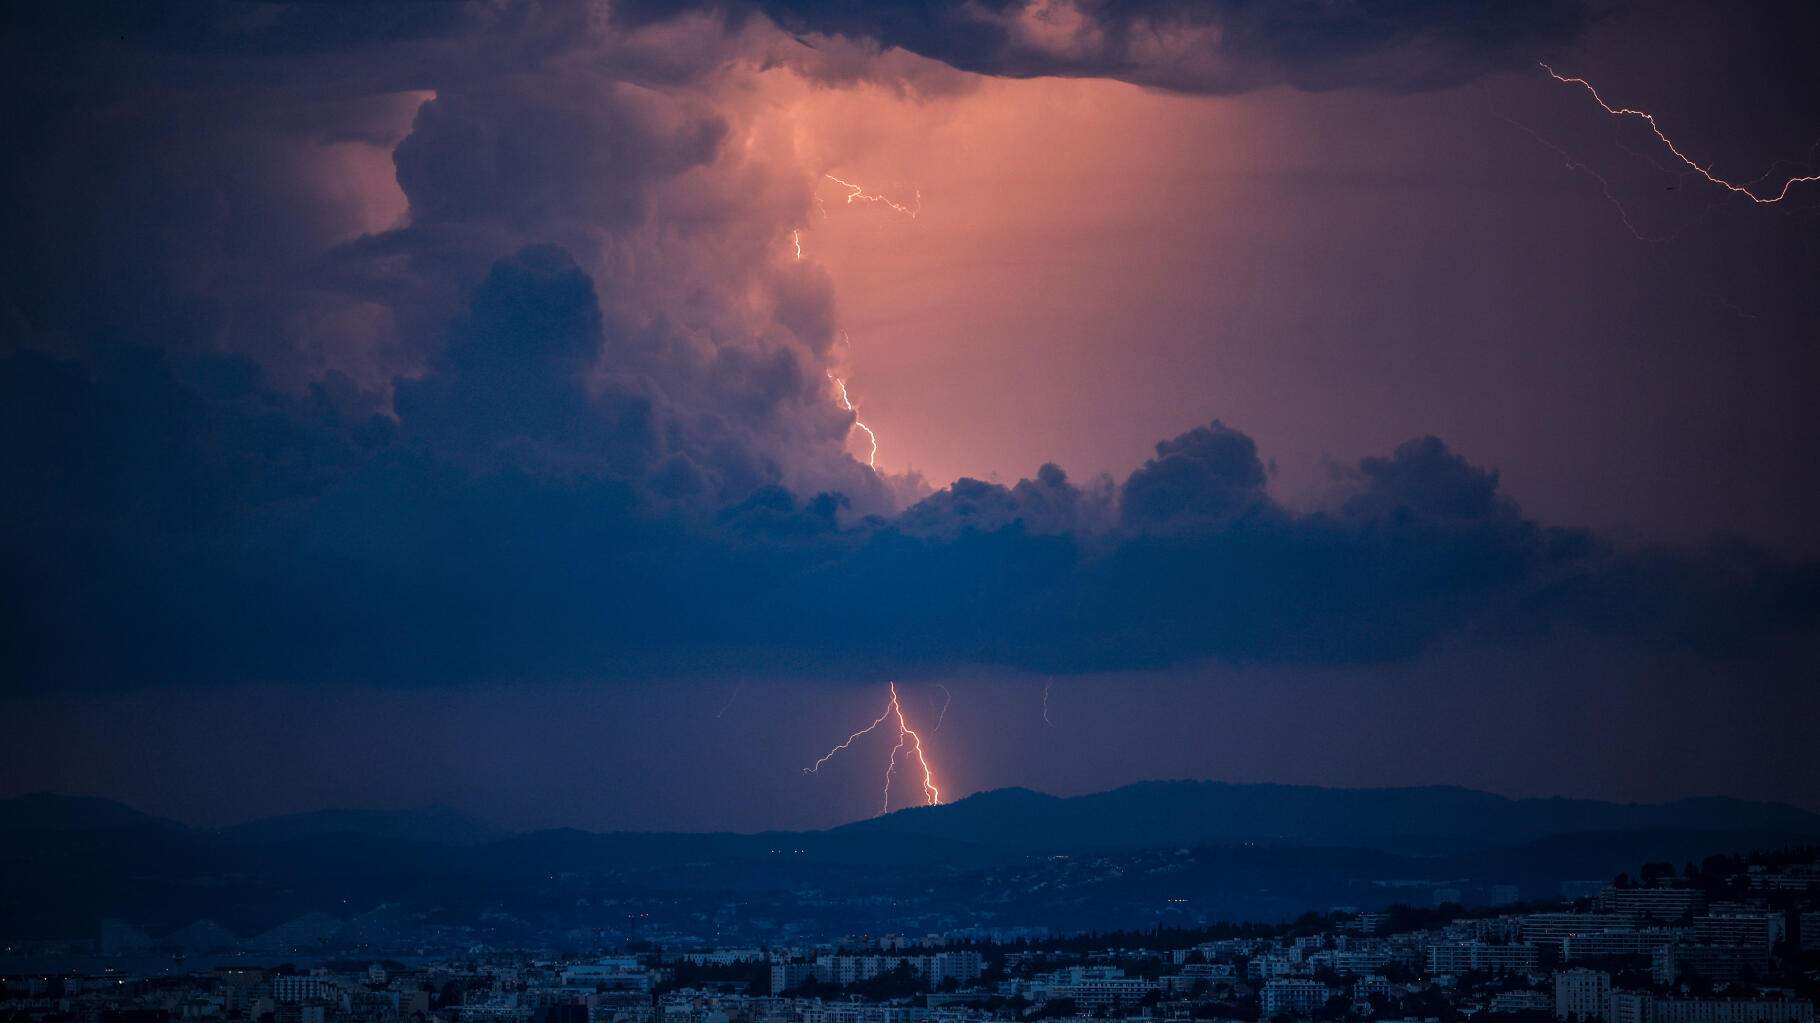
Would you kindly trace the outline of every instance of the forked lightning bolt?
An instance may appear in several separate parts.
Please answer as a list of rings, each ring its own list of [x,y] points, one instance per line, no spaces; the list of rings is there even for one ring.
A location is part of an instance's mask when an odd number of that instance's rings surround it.
[[[896,212],[914,219],[918,216],[921,206],[920,189],[915,194],[914,207],[902,205],[880,194],[867,193],[863,187],[830,174],[824,174],[825,178],[848,190],[844,200],[850,205],[856,201],[863,201],[882,205]]]
[[[895,716],[898,728],[897,742],[892,749],[884,779],[883,799],[879,816],[889,812],[891,782],[896,770],[899,754],[908,748],[923,771],[922,787],[926,805],[934,806],[940,803],[940,791],[934,781],[932,769],[927,759],[920,735],[908,725],[894,682],[889,684],[889,700],[884,712],[868,726],[851,734],[846,740],[831,749],[812,765],[804,769],[804,774],[816,774],[822,766],[836,755]]]
[[[1789,178],[1773,196],[1759,194],[1746,185],[1741,185],[1718,177],[1683,153],[1661,129],[1653,114],[1627,107],[1614,107],[1605,101],[1593,85],[1581,78],[1562,76],[1545,63],[1538,64],[1552,78],[1559,82],[1583,87],[1606,112],[1614,117],[1625,116],[1635,117],[1644,121],[1659,140],[1677,159],[1710,182],[1734,193],[1744,195],[1757,204],[1773,204],[1783,201],[1796,184],[1820,181],[1820,173]]]
[[[831,174],[823,174],[824,178],[846,189],[845,200],[849,204],[859,201],[874,203],[914,219],[920,212],[922,199],[919,188],[915,194],[914,206],[906,206],[883,195],[867,192],[864,187]],[[853,425],[867,434],[870,444],[868,466],[875,469],[878,441],[876,434],[869,426],[856,418]],[[836,377],[831,370],[827,376],[835,383],[842,406],[848,412],[856,411],[848,393],[844,378]],[[795,260],[800,262],[804,258],[800,230],[792,230],[791,241]],[[815,201],[825,215],[826,209],[818,196]]]
[[[855,417],[854,425],[868,435],[871,444],[868,460],[869,467],[876,468],[876,457],[878,445],[876,434],[865,424]],[[849,397],[844,379],[834,376],[830,370],[828,376],[837,386],[843,408],[850,412],[856,411]]]

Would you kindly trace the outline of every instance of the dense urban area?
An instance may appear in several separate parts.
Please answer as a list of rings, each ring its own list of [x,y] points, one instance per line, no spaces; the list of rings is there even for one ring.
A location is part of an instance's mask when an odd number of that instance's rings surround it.
[[[929,935],[851,935],[828,942],[724,948],[681,936],[649,936],[584,955],[532,949],[296,945],[288,961],[252,965],[244,951],[220,956],[116,952],[117,966],[6,978],[0,1020],[9,1023],[618,1023],[967,1023],[990,1020],[1359,1020],[1447,1023],[1469,1017],[1616,1023],[1812,1023],[1820,984],[1820,849],[1809,848],[1650,865],[1607,882],[1567,883],[1557,901],[1465,908],[1447,888],[1429,892],[1434,904],[1363,912],[1341,906],[1284,924],[1221,924],[1200,928],[1069,935],[971,930]],[[107,965],[109,934],[88,950]]]

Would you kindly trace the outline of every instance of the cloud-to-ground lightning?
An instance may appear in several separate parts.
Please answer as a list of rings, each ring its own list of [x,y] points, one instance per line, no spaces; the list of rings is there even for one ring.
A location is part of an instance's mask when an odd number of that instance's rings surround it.
[[[1051,727],[1055,727],[1049,715],[1049,702],[1051,689],[1053,685],[1053,678],[1046,680],[1042,698],[1042,714],[1045,724]]]
[[[870,449],[868,459],[868,466],[876,469],[876,458],[878,447],[878,440],[873,430],[855,416],[854,425],[867,434],[870,440]],[[843,378],[837,377],[830,371],[828,376],[836,385],[843,408],[850,412],[856,412],[855,407],[851,401]]]
[[[879,812],[881,816],[889,812],[891,782],[896,770],[899,754],[907,749],[914,755],[923,772],[922,783],[925,805],[937,805],[942,801],[920,735],[908,725],[894,681],[889,686],[889,700],[883,713],[869,725],[853,733],[844,741],[831,749],[809,767],[803,769],[805,774],[819,773],[819,769],[836,755],[895,716],[898,728],[897,742],[892,749],[884,779],[882,806]]]
[[[824,178],[846,189],[845,202],[850,205],[858,200],[878,204],[914,219],[920,214],[922,198],[919,190],[915,193],[914,206],[906,206],[879,194],[866,192],[864,187],[831,174],[824,174]]]
[[[1682,152],[1660,128],[1654,115],[1641,110],[1625,107],[1615,107],[1606,102],[1594,86],[1582,78],[1563,76],[1547,64],[1539,62],[1539,66],[1553,79],[1564,84],[1578,85],[1585,89],[1602,109],[1614,117],[1629,116],[1644,121],[1662,144],[1680,161],[1709,182],[1733,193],[1743,195],[1758,204],[1774,204],[1784,200],[1796,184],[1820,181],[1820,173],[1788,178],[1774,195],[1759,194],[1748,185],[1739,184],[1716,176],[1708,167],[1702,166]]]

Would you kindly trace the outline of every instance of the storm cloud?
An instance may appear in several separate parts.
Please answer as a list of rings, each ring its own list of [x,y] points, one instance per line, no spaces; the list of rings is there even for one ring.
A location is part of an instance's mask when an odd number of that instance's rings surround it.
[[[750,134],[740,75],[783,59],[818,81],[840,77],[840,60],[786,34],[850,37],[993,75],[1091,74],[1186,91],[1235,92],[1262,86],[1427,88],[1465,80],[1573,35],[1584,15],[1571,4],[1417,4],[723,5],[679,19],[628,4],[609,18],[583,5],[200,6],[168,17],[103,4],[9,25],[9,197],[0,372],[0,639],[12,687],[107,688],[180,680],[346,680],[408,686],[489,679],[623,677],[767,669],[918,672],[976,663],[1075,673],[1216,659],[1289,664],[1381,664],[1472,637],[1591,629],[1674,650],[1737,651],[1801,635],[1815,623],[1816,569],[1754,550],[1647,550],[1527,519],[1495,475],[1428,436],[1347,468],[1344,498],[1322,511],[1293,510],[1270,494],[1268,468],[1251,437],[1216,420],[1166,440],[1123,480],[1074,480],[1054,463],[1011,485],[965,478],[937,489],[875,473],[844,450],[855,417],[833,399],[838,309],[827,274],[783,245],[812,209],[815,177],[789,145]]]
[[[1590,20],[1587,7],[1576,0],[1466,4],[1437,0],[1358,0],[1340,4],[1308,0],[1261,4],[1238,0],[1021,0],[854,3],[811,0],[717,0],[687,5],[639,0],[616,7],[616,17],[633,24],[661,19],[688,8],[716,10],[736,22],[759,14],[792,32],[863,40],[884,48],[900,48],[970,72],[1007,77],[1067,76],[1112,78],[1185,93],[1234,94],[1280,84],[1311,91],[1360,86],[1402,90],[1434,89],[1460,84],[1494,71],[1529,65],[1577,37]]]
[[[1548,528],[1526,519],[1490,473],[1426,437],[1357,465],[1352,495],[1333,511],[1296,514],[1272,500],[1251,438],[1216,421],[1158,444],[1156,456],[1118,485],[1076,486],[1053,464],[1012,486],[963,479],[894,514],[856,515],[842,492],[794,493],[758,455],[727,438],[701,439],[659,393],[622,380],[590,384],[591,370],[612,348],[591,280],[559,249],[543,245],[502,259],[474,289],[428,374],[399,384],[395,414],[365,410],[351,386],[326,382],[299,398],[270,389],[246,360],[119,348],[76,361],[22,353],[3,362],[7,657],[15,685],[132,685],[160,679],[349,679],[406,686],[477,679],[656,675],[753,667],[913,672],[976,662],[1062,672],[1163,665],[1205,659],[1353,665],[1398,660],[1459,636],[1594,629],[1673,649],[1729,652],[1803,634],[1820,604],[1816,569],[1742,551],[1702,558],[1660,550],[1627,551],[1586,532]]]

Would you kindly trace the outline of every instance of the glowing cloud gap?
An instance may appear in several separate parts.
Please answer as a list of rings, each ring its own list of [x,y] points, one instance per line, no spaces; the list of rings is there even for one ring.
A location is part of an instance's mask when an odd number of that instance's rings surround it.
[[[894,682],[889,684],[889,700],[885,711],[867,727],[853,733],[842,743],[831,749],[811,766],[803,769],[805,774],[817,774],[821,766],[861,737],[873,731],[892,717],[896,717],[898,728],[897,742],[892,749],[884,778],[883,799],[879,815],[889,813],[891,783],[896,770],[898,754],[908,748],[915,757],[923,772],[922,787],[926,805],[940,805],[940,791],[934,781],[932,768],[928,761],[920,735],[908,725]]]
[[[1684,154],[1660,129],[1654,116],[1646,112],[1630,108],[1616,108],[1605,102],[1594,86],[1584,79],[1559,75],[1547,63],[1537,63],[1551,78],[1564,84],[1574,84],[1583,87],[1607,113],[1613,116],[1633,116],[1644,120],[1656,136],[1676,158],[1710,182],[1738,194],[1745,195],[1757,204],[1773,204],[1785,199],[1795,184],[1820,181],[1820,174],[1793,177],[1784,182],[1779,192],[1772,197],[1760,196],[1748,187],[1719,178]]]
[[[880,204],[894,211],[914,219],[918,216],[921,206],[920,188],[915,193],[914,207],[905,206],[879,194],[866,193],[864,187],[829,174],[824,174],[825,178],[849,190],[844,199],[849,205],[857,200]]]

